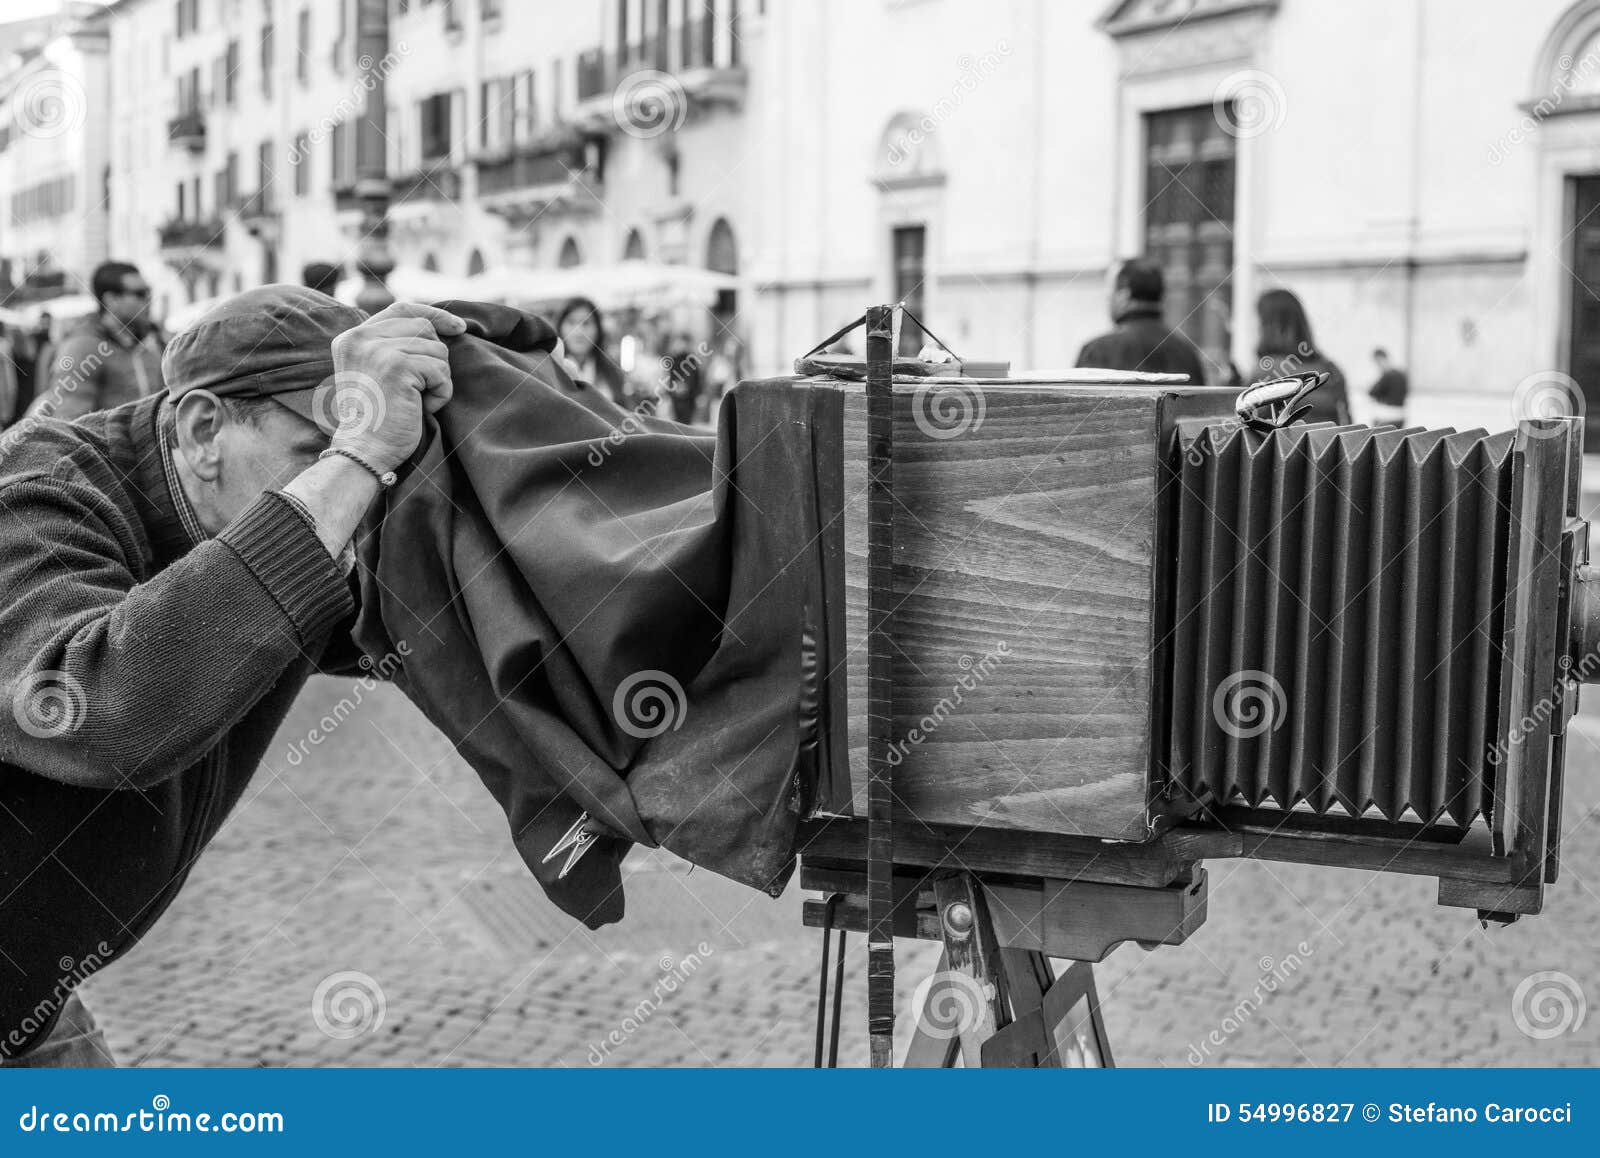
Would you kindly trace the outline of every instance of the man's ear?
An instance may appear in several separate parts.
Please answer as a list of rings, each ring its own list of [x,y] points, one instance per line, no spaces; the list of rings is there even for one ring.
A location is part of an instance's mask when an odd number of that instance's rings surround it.
[[[206,390],[192,390],[179,399],[175,411],[178,454],[182,455],[194,475],[203,481],[214,482],[220,474],[222,457],[218,437],[226,422],[222,405],[218,397]]]

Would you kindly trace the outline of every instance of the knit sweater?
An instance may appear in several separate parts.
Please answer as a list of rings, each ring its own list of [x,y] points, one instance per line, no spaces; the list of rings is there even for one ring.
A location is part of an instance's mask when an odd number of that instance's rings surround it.
[[[215,537],[203,541],[158,437],[159,395],[68,423],[33,421],[0,439],[0,1058],[14,1056],[46,1033],[74,984],[130,948],[172,901],[195,860],[239,798],[299,690],[321,661],[337,626],[355,611],[351,590],[306,519],[279,493],[262,494]]]

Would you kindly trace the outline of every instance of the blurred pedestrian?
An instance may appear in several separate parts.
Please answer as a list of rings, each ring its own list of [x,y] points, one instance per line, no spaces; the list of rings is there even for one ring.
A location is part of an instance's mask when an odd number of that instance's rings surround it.
[[[567,302],[557,319],[556,328],[574,377],[591,385],[613,401],[623,405],[627,404],[624,375],[606,348],[606,336],[603,317],[595,303],[586,298],[574,298]]]
[[[1302,421],[1349,424],[1351,420],[1345,378],[1337,366],[1317,350],[1308,318],[1299,299],[1287,289],[1274,289],[1262,293],[1257,302],[1258,328],[1258,372],[1252,384],[1302,373],[1327,373],[1327,380],[1307,398],[1308,411]]]
[[[1185,335],[1168,327],[1163,317],[1164,276],[1160,266],[1144,258],[1122,262],[1113,277],[1110,312],[1116,328],[1084,344],[1077,361],[1078,366],[1130,371],[1185,374],[1190,382],[1202,385],[1206,382],[1204,361],[1197,347]]]
[[[302,270],[302,285],[330,296],[334,296],[336,288],[343,277],[343,270],[341,266],[323,262],[313,262],[305,265]]]
[[[100,264],[91,275],[91,288],[98,308],[50,349],[48,361],[41,361],[35,375],[48,386],[34,401],[29,412],[71,421],[97,410],[108,409],[163,390],[161,355],[154,342],[149,318],[150,288],[134,265],[114,261]]]
[[[698,418],[697,412],[704,386],[704,356],[701,349],[696,347],[690,334],[680,331],[673,335],[662,361],[665,380],[665,391],[670,400],[673,420],[685,424],[693,424]]]
[[[18,337],[13,335],[12,328],[0,322],[0,430],[19,418],[23,408],[19,406]]]
[[[1394,365],[1387,351],[1380,347],[1373,350],[1373,359],[1379,371],[1378,379],[1368,393],[1373,403],[1374,419],[1375,423],[1399,426],[1404,425],[1404,409],[1409,387],[1407,375],[1403,370]]]

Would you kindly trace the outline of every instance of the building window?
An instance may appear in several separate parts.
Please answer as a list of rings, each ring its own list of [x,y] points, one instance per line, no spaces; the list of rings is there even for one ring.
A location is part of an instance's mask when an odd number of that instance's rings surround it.
[[[505,77],[484,82],[480,89],[481,110],[479,144],[483,150],[494,151],[511,145],[516,119],[517,86],[514,77]]]
[[[572,268],[580,265],[582,260],[581,252],[575,238],[569,236],[565,239],[559,252],[558,261],[558,266],[562,268]]]
[[[646,256],[644,241],[642,236],[638,229],[631,229],[627,236],[622,256],[622,260],[644,260]]]
[[[305,196],[310,192],[311,178],[310,172],[311,158],[310,138],[306,133],[301,133],[296,138],[291,160],[294,168],[294,192],[297,197]]]
[[[233,40],[228,43],[223,61],[223,73],[224,103],[229,106],[236,104],[237,93],[237,76],[240,66],[239,41]]]
[[[536,91],[536,73],[532,70],[527,70],[518,75],[516,82],[518,93],[516,105],[516,116],[513,127],[513,136],[516,141],[526,141],[532,138],[538,126]]]
[[[261,142],[258,148],[258,168],[257,188],[259,192],[259,207],[263,213],[271,210],[273,201],[272,190],[274,175],[274,156],[273,143],[270,139]]]
[[[892,236],[894,299],[920,318],[923,314],[926,273],[926,228],[922,225],[895,227]],[[922,348],[923,336],[920,327],[908,319],[903,319],[897,352],[902,356],[914,357]]]
[[[1235,186],[1236,138],[1223,126],[1233,118],[1217,116],[1212,104],[1154,113],[1145,115],[1145,247],[1147,255],[1162,267],[1166,283],[1166,321],[1189,337],[1216,367],[1229,365]]]
[[[333,126],[330,136],[330,159],[333,185],[337,188],[354,184],[354,155],[351,146],[352,136],[349,123],[341,121]]]
[[[471,252],[466,270],[467,276],[474,276],[483,273],[485,269],[485,262],[480,249],[474,248]]]
[[[449,157],[451,153],[451,93],[439,93],[423,99],[419,104],[419,135],[422,162],[426,164]]]
[[[309,8],[301,8],[297,18],[297,59],[296,64],[297,78],[302,85],[309,81],[310,69],[311,14]]]
[[[199,0],[177,0],[176,7],[176,37],[180,39],[198,30],[199,22]]]
[[[270,21],[262,27],[260,46],[261,90],[264,98],[271,99],[273,92],[273,81],[275,46],[275,31],[274,26]]]

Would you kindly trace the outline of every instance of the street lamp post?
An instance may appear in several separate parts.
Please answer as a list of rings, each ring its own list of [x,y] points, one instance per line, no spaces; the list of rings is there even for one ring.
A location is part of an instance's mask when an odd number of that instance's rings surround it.
[[[384,281],[395,265],[388,244],[388,212],[390,188],[387,170],[386,77],[389,66],[389,0],[359,0],[356,12],[356,40],[357,62],[366,92],[363,111],[357,126],[355,193],[361,207],[360,237],[355,264],[364,282],[355,303],[369,314],[393,304],[394,298]]]

